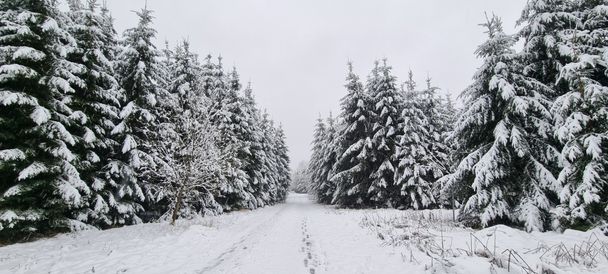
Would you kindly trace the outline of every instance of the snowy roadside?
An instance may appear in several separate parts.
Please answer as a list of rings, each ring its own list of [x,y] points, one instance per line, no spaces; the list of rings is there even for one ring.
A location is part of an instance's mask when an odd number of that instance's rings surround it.
[[[447,273],[608,273],[608,239],[599,228],[586,232],[567,230],[562,233],[554,232],[535,232],[529,233],[501,225],[493,226],[478,231],[452,223],[452,212],[447,210],[404,211],[388,210],[376,210],[367,214],[362,218],[361,225],[371,231],[386,245],[401,249],[404,258],[413,265],[418,265],[420,272]]]

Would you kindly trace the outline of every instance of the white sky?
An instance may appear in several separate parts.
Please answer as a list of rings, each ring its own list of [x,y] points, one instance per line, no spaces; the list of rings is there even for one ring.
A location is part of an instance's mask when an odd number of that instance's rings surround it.
[[[331,111],[335,114],[339,109],[339,99],[345,94],[344,83],[347,61],[352,59],[357,73],[364,80],[376,59],[387,57],[400,82],[404,80],[410,67],[414,72],[418,83],[422,85],[427,74],[431,75],[435,85],[455,96],[468,85],[479,63],[473,53],[477,46],[485,40],[483,29],[477,25],[484,21],[484,12],[495,13],[503,18],[506,32],[512,32],[526,0],[468,0],[464,1],[442,0],[264,0],[148,0],[148,8],[154,10],[154,22],[158,32],[158,44],[161,49],[165,39],[173,44],[186,37],[191,43],[191,47],[202,56],[210,53],[215,56],[221,54],[227,67],[236,65],[244,83],[251,79],[258,104],[268,110],[274,120],[282,124],[286,132],[293,167],[309,157],[314,123],[321,113],[324,117]],[[137,23],[137,18],[131,11],[143,8],[146,0],[107,0],[119,33]]]

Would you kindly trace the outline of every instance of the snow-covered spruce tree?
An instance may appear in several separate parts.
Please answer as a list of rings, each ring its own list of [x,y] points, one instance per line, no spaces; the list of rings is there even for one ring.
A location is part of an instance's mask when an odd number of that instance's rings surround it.
[[[173,49],[171,49],[168,41],[165,41],[165,47],[162,52],[160,59],[161,66],[162,70],[161,75],[163,79],[163,83],[165,84],[164,88],[170,93],[170,87],[172,83],[172,77],[175,71],[171,71],[174,65],[174,61],[175,53]],[[176,49],[183,45],[177,44]],[[199,65],[199,78],[200,76],[200,63]],[[187,41],[183,41],[182,44],[187,43]]]
[[[277,187],[279,183],[278,178],[278,168],[277,157],[275,157],[274,138],[273,132],[274,128],[273,122],[269,119],[268,115],[265,111],[261,117],[260,125],[262,134],[262,149],[264,157],[262,158],[262,169],[261,171],[263,178],[262,184],[260,186],[260,194],[262,194],[261,198],[265,200],[267,204],[273,204],[278,194],[278,189]]]
[[[338,144],[340,143],[338,133],[339,129],[339,125],[330,113],[330,115],[327,119],[325,125],[325,132],[323,137],[318,169],[317,180],[318,180],[314,186],[317,199],[319,202],[328,204],[332,202],[335,190],[335,184],[330,180],[334,175],[335,172],[334,167],[338,155],[340,154]]]
[[[608,45],[606,38],[608,34],[608,6],[606,1],[579,1],[578,16],[581,23],[576,31],[562,34],[567,39],[566,48],[571,61],[563,66],[559,75],[558,82],[568,83],[566,92],[555,100],[552,110],[557,125],[556,134],[563,145],[562,154],[564,165],[557,180],[563,188],[560,193],[561,205],[556,212],[563,226],[583,227],[603,222],[608,218],[608,157],[606,153],[608,149],[608,83],[607,67]]]
[[[524,39],[523,55],[526,55],[526,65],[524,71],[526,75],[532,77],[545,84],[561,92],[563,89],[567,89],[567,83],[557,83],[558,76],[563,65],[572,58],[571,51],[566,44],[567,37],[574,34],[569,34],[564,30],[576,28],[580,21],[576,14],[576,1],[566,0],[532,0],[527,2],[518,23],[522,28],[518,35],[519,37]]]
[[[105,42],[106,42],[105,48],[109,51],[105,54],[109,56],[115,56],[117,52],[118,43],[117,38],[118,35],[114,27],[114,20],[109,11],[106,1],[103,1],[100,10],[100,14],[102,21],[102,28],[104,33],[107,37]]]
[[[220,83],[216,81],[216,67],[217,65],[212,62],[212,57],[209,53],[205,58],[201,67],[201,83],[204,94],[206,96],[209,98],[213,98],[212,94],[215,89],[215,86]]]
[[[395,193],[395,186],[394,181],[397,162],[396,158],[397,136],[400,134],[398,125],[402,107],[402,96],[396,88],[396,79],[391,73],[391,67],[387,65],[385,59],[381,65],[377,62],[368,80],[367,89],[372,107],[370,121],[372,125],[371,132],[371,142],[370,157],[373,161],[370,166],[372,172],[370,178],[371,180],[369,189],[367,190],[369,198],[375,206],[394,206],[391,196]]]
[[[76,135],[66,128],[78,125],[87,117],[81,112],[72,110],[67,104],[74,92],[71,86],[78,84],[80,80],[73,74],[80,67],[64,59],[65,54],[74,47],[73,40],[67,32],[53,1],[18,0],[14,1],[0,1],[0,198],[0,230],[2,235],[14,240],[26,235],[79,229],[84,227],[86,198],[91,193],[75,166],[77,155],[71,150],[76,141]]]
[[[445,161],[440,164],[445,175],[453,172],[458,164],[459,157],[454,137],[454,126],[458,120],[460,113],[456,108],[449,93],[441,101],[440,113],[442,118],[443,126],[441,132],[442,143],[445,147],[447,151]],[[458,201],[456,200],[455,193],[451,191],[444,192],[445,187],[442,185],[443,181],[438,180],[434,188],[434,196],[441,207],[442,206],[454,209],[459,207]]]
[[[275,198],[273,199],[273,203],[284,202],[287,196],[287,192],[291,182],[291,177],[290,170],[289,166],[290,162],[288,155],[288,150],[287,146],[285,142],[285,135],[282,126],[280,126],[274,129],[273,147],[275,151],[274,155],[276,159],[275,162],[276,162],[277,190]]]
[[[156,168],[154,140],[156,140],[156,113],[157,97],[160,93],[159,81],[160,77],[160,70],[157,58],[159,53],[153,43],[156,32],[151,26],[152,20],[152,11],[144,9],[136,13],[140,20],[136,27],[126,30],[123,35],[122,48],[117,58],[116,67],[119,82],[124,93],[123,107],[120,113],[120,121],[112,132],[120,141],[120,149],[112,159],[110,170],[118,189],[111,201],[111,214],[115,224],[137,223],[141,220],[136,214],[143,209],[142,204],[145,200],[144,189],[151,189],[146,185],[146,179],[150,177],[148,172]]]
[[[444,124],[442,132],[446,133],[450,133],[453,129],[453,124],[457,121],[458,115],[458,111],[455,106],[451,95],[446,93],[445,97],[441,98],[441,102],[440,113],[442,115]]]
[[[313,132],[312,151],[311,158],[308,167],[308,171],[310,175],[311,179],[311,191],[316,195],[318,186],[322,184],[323,178],[322,178],[323,154],[323,149],[325,145],[325,138],[327,127],[325,123],[321,117],[319,117],[315,126],[314,133]],[[319,197],[316,198],[319,200]]]
[[[262,166],[261,172],[262,178],[262,182],[260,185],[262,191],[257,195],[262,194],[261,199],[267,199],[266,204],[273,204],[284,201],[286,197],[286,193],[291,181],[289,166],[289,159],[287,153],[287,148],[285,142],[285,137],[281,127],[275,127],[273,121],[269,119],[267,113],[263,113],[260,124],[262,135],[262,153],[264,157],[260,158]]]
[[[341,122],[343,125],[338,133],[340,150],[344,152],[337,159],[335,167],[336,173],[331,179],[336,187],[332,202],[344,206],[363,206],[368,204],[367,190],[369,190],[371,170],[370,171],[371,155],[371,140],[369,133],[371,129],[370,120],[370,100],[358,77],[353,71],[351,62],[349,63],[346,84],[347,94],[342,98],[341,105]]]
[[[256,208],[256,200],[252,194],[253,190],[249,187],[249,178],[244,168],[245,166],[244,159],[249,152],[248,150],[249,144],[245,142],[243,136],[247,133],[243,127],[245,118],[241,107],[242,103],[239,93],[241,87],[238,78],[238,74],[232,73],[228,76],[224,75],[220,56],[219,63],[214,67],[213,74],[213,84],[212,88],[209,92],[211,100],[210,118],[219,135],[217,146],[225,150],[226,159],[226,164],[217,177],[219,188],[219,192],[217,200],[227,211],[243,208]],[[203,81],[203,85],[207,84]]]
[[[249,146],[249,154],[246,154],[245,163],[245,170],[249,178],[249,182],[258,207],[262,207],[268,204],[270,201],[266,191],[267,184],[264,179],[264,172],[265,168],[264,164],[267,156],[264,152],[263,145],[263,135],[261,123],[261,115],[257,107],[253,93],[251,83],[248,83],[242,94],[243,95],[241,108],[245,119],[244,121],[245,128],[248,133],[244,136]]]
[[[429,156],[433,164],[428,166],[430,168],[428,175],[432,183],[433,195],[439,203],[442,186],[440,184],[435,184],[436,180],[450,172],[450,162],[451,148],[448,144],[448,137],[446,133],[451,132],[453,128],[453,124],[452,117],[448,116],[451,113],[445,113],[449,106],[445,106],[437,93],[438,88],[433,86],[431,78],[427,75],[426,84],[426,88],[419,94],[421,101],[421,107],[428,122],[427,126],[429,141],[426,146],[429,152]]]
[[[177,140],[181,137],[176,128],[182,123],[181,119],[184,111],[181,107],[181,96],[191,96],[191,90],[196,90],[196,82],[198,78],[191,76],[198,71],[196,56],[188,50],[187,42],[180,42],[173,51],[166,42],[165,47],[157,58],[157,85],[156,104],[153,109],[155,119],[152,125],[154,132],[147,141],[154,150],[150,154],[154,160],[155,168],[147,168],[140,173],[139,180],[145,181],[144,193],[146,200],[143,205],[145,213],[141,214],[144,222],[158,219],[162,217],[167,217],[166,213],[172,209],[171,205],[174,205],[176,185],[179,180],[176,167],[174,163],[179,144]]]
[[[78,76],[82,79],[82,84],[73,85],[75,92],[70,106],[74,109],[81,111],[86,115],[87,119],[82,121],[85,127],[75,127],[73,132],[77,135],[75,148],[82,157],[76,159],[81,177],[90,187],[93,192],[90,200],[89,223],[101,227],[107,227],[113,224],[108,215],[112,193],[117,191],[108,167],[111,156],[117,147],[117,142],[110,138],[110,134],[118,117],[120,107],[118,85],[114,77],[113,65],[114,51],[113,46],[114,33],[105,28],[104,18],[96,12],[98,7],[95,0],[89,0],[85,6],[80,5],[80,1],[72,1],[71,9],[69,15],[72,23],[67,27],[76,41],[76,49],[68,53],[68,59],[75,63],[80,64],[83,68]]]
[[[558,156],[558,151],[547,141],[552,133],[551,116],[548,109],[550,102],[546,97],[551,95],[552,90],[534,79],[521,74],[523,60],[521,55],[515,54],[511,48],[515,41],[513,37],[503,33],[501,20],[495,16],[482,25],[488,29],[489,39],[478,48],[476,54],[485,61],[474,77],[474,83],[465,90],[461,95],[465,102],[464,111],[457,123],[454,132],[458,145],[458,149],[465,153],[454,173],[444,177],[447,189],[471,187],[473,194],[466,201],[461,218],[485,226],[495,223],[507,222],[521,224],[529,231],[546,229],[549,222],[549,211],[555,201],[552,197],[559,188],[550,165]]]
[[[436,172],[438,164],[433,156],[433,144],[436,140],[435,139],[433,126],[425,112],[425,108],[429,107],[424,97],[428,95],[415,90],[415,85],[410,71],[410,78],[406,85],[407,89],[404,93],[402,117],[400,127],[402,131],[396,151],[396,156],[399,162],[395,174],[395,184],[401,196],[398,198],[394,198],[398,205],[408,208],[420,209],[427,208],[436,203],[432,189],[437,177]]]
[[[241,159],[243,171],[246,173],[248,182],[246,190],[250,195],[248,203],[248,208],[254,208],[266,205],[263,200],[256,197],[256,193],[259,193],[259,184],[262,179],[261,172],[261,162],[259,158],[262,157],[261,140],[259,121],[259,114],[253,96],[250,82],[242,93],[241,90],[240,77],[235,67],[228,76],[229,88],[232,92],[233,107],[238,105],[238,109],[234,109],[234,130],[240,144],[237,156]]]

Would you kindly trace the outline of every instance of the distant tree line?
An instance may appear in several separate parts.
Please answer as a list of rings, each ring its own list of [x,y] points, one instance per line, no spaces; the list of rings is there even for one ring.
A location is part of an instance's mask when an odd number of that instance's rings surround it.
[[[311,180],[310,175],[308,171],[308,164],[305,162],[301,162],[295,169],[292,173],[290,190],[296,193],[305,194],[310,193],[311,189]]]

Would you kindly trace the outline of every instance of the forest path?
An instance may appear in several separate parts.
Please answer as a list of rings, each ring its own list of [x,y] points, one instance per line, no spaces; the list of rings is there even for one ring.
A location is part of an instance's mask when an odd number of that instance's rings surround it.
[[[92,230],[66,234],[33,242],[0,247],[0,274],[39,273],[195,273],[300,274],[337,273],[399,273],[408,267],[403,261],[401,253],[391,247],[383,246],[381,241],[367,229],[359,226],[365,211],[337,209],[315,203],[306,195],[290,193],[286,203],[250,211],[245,210],[196,220],[180,220],[175,227],[165,223],[150,223],[100,231]]]
[[[253,226],[235,223],[239,227],[254,227],[242,237],[235,237],[229,247],[212,260],[198,273],[304,273],[308,274],[325,273],[395,273],[402,272],[405,266],[400,254],[391,253],[392,248],[380,246],[381,242],[358,224],[360,219],[330,207],[319,205],[311,201],[307,195],[291,193],[285,204],[278,205],[278,210],[269,214],[262,223]]]

